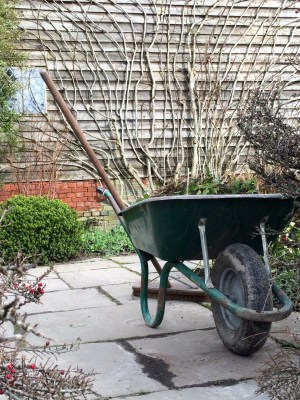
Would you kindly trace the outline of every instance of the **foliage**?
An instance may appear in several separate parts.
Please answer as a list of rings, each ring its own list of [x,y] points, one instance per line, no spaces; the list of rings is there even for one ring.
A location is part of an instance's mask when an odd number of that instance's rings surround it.
[[[300,311],[300,217],[296,215],[290,224],[286,228],[277,242],[275,242],[271,249],[270,260],[272,268],[272,272],[274,279],[278,284],[294,302],[294,306],[296,310]]]
[[[285,263],[290,264],[294,264],[299,262],[300,254],[300,218],[297,214],[290,223],[285,229],[281,236],[279,241],[277,241],[272,250],[272,254],[275,259],[280,260],[285,260]]]
[[[299,311],[300,303],[300,297],[298,277],[298,271],[295,269],[291,268],[286,270],[282,270],[278,269],[274,270],[273,277],[275,281],[280,287],[282,289],[283,289],[287,296],[291,298],[294,303],[295,308]]]
[[[19,252],[33,259],[40,264],[44,264],[53,261],[61,261],[74,256],[78,253],[82,243],[81,234],[81,224],[75,211],[60,200],[51,200],[45,197],[34,196],[28,197],[19,195],[6,201],[5,208],[9,210],[3,221],[3,226],[0,232],[0,250],[5,261],[11,261],[15,255]]]
[[[7,68],[11,66],[20,66],[24,60],[24,57],[19,49],[21,37],[21,32],[18,26],[18,14],[15,7],[17,1],[11,0],[0,0],[0,141],[1,151],[0,155],[3,156],[8,150],[12,150],[16,147],[18,131],[16,125],[19,119],[19,117],[15,110],[12,109],[11,104],[11,100],[18,89],[18,85],[10,78],[7,72]]]
[[[231,185],[231,190],[233,194],[257,194],[258,192],[258,184],[255,178],[248,178],[246,179],[236,179],[232,180]]]
[[[258,193],[257,182],[252,178],[248,178],[244,179],[240,178],[236,178],[228,181],[223,181],[213,177],[209,175],[205,178],[201,184],[196,184],[189,186],[188,194],[253,194]]]
[[[0,153],[2,156],[7,150],[7,146],[10,150],[15,148],[17,144],[17,139],[18,131],[16,125],[19,119],[19,115],[11,108],[11,104],[10,102],[17,89],[17,85],[13,83],[7,73],[7,69],[1,66],[0,62],[0,144],[1,148]]]
[[[44,347],[37,349],[25,344],[27,334],[31,332],[39,337],[43,337],[36,327],[29,324],[24,313],[20,311],[23,306],[30,303],[39,303],[46,289],[46,284],[44,280],[51,270],[46,271],[42,276],[30,279],[27,274],[29,267],[25,262],[26,260],[19,254],[9,266],[0,261],[0,394],[0,398],[4,394],[5,398],[13,400],[64,399],[82,400],[91,392],[90,374],[86,374],[77,369],[70,368],[62,371],[57,365],[59,353],[76,350],[77,342],[69,346],[52,347],[50,341],[45,338]]]
[[[207,175],[203,180],[198,179],[194,179],[190,182],[185,179],[181,180],[176,184],[172,183],[154,193],[154,196],[171,195],[182,195],[186,194],[195,195],[230,194],[254,194],[258,193],[258,184],[255,178],[251,177],[224,179],[223,180],[213,176],[211,174],[207,174]]]
[[[107,256],[125,254],[132,253],[134,249],[128,236],[124,230],[124,228],[120,225],[108,231],[104,231],[97,228],[87,229],[83,232],[83,245],[82,250],[85,254],[96,253],[103,256]]]
[[[23,60],[24,56],[20,53],[20,49],[21,31],[18,26],[18,20],[19,16],[15,6],[16,6],[17,0],[0,0],[0,61],[8,66],[15,66],[20,64]]]

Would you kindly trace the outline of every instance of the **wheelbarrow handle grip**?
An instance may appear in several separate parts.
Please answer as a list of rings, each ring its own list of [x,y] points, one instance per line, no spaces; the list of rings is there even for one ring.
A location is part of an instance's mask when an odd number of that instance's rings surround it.
[[[105,195],[105,192],[108,190],[105,188],[101,187],[97,187],[96,191],[102,195]]]
[[[103,196],[105,196],[109,201],[111,205],[117,216],[123,225],[123,221],[120,219],[120,215],[119,214],[121,211],[121,209],[115,200],[111,193],[108,189],[101,187],[99,187],[95,190]]]

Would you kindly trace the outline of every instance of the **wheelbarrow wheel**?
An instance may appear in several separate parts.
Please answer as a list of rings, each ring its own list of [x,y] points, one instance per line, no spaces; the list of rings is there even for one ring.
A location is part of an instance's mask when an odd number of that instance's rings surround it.
[[[234,302],[240,306],[259,311],[268,311],[272,310],[272,293],[270,289],[268,273],[260,257],[253,249],[246,245],[242,244],[234,244],[227,247],[217,258],[214,264],[212,272],[212,281],[215,287]],[[217,301],[212,301],[212,309],[216,327],[220,337],[227,348],[233,352],[240,355],[249,355],[260,349],[266,342],[271,327],[271,323],[258,322],[242,319],[236,316],[224,308]]]

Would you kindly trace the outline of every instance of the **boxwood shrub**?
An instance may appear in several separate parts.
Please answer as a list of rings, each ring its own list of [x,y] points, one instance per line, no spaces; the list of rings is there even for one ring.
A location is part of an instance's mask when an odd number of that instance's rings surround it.
[[[38,196],[26,197],[22,195],[18,195],[6,201],[5,208],[9,210],[5,216],[0,229],[0,249],[2,257],[6,262],[12,261],[15,257],[17,252],[21,252],[39,264],[44,264],[54,261],[62,261],[74,256],[79,252],[82,242],[82,225],[78,218],[77,213],[66,204],[59,200],[52,200],[45,197]]]

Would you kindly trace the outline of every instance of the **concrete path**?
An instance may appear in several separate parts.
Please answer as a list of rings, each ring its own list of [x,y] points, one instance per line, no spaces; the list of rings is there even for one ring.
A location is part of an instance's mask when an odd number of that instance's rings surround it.
[[[137,400],[234,400],[251,399],[268,400],[267,395],[255,395],[257,387],[255,378],[266,361],[279,350],[279,346],[271,337],[261,351],[249,357],[240,357],[229,352],[222,344],[216,331],[211,313],[208,309],[196,303],[177,301],[167,301],[165,319],[159,328],[151,329],[145,325],[140,310],[139,299],[132,296],[132,286],[139,278],[139,266],[137,257],[133,255],[112,258],[107,260],[97,258],[71,263],[56,265],[50,275],[44,279],[46,285],[46,292],[42,299],[42,304],[27,305],[28,321],[38,325],[38,330],[54,340],[50,344],[70,344],[80,338],[81,344],[78,350],[59,354],[57,362],[63,369],[70,365],[78,366],[88,372],[95,371],[94,399]],[[288,320],[273,326],[282,337],[289,324],[294,331],[299,333],[299,317],[295,314]],[[29,334],[28,342],[34,345],[43,345],[45,340]],[[31,270],[32,278],[45,272],[46,268],[41,267]],[[156,300],[150,300],[151,307],[155,308]]]

